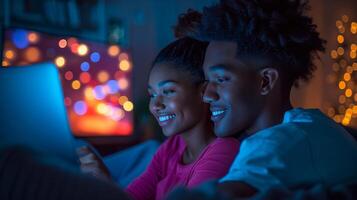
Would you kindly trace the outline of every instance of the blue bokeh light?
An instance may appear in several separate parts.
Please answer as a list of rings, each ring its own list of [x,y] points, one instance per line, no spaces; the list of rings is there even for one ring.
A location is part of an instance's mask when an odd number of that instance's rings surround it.
[[[94,62],[99,62],[100,60],[100,54],[97,52],[93,52],[90,56],[91,61]]]
[[[87,104],[83,101],[77,101],[74,105],[74,112],[79,115],[83,115],[86,114],[87,110]]]
[[[104,90],[103,86],[96,86],[94,89],[94,95],[95,99],[99,100],[103,100],[106,96],[105,92],[104,94]]]
[[[26,48],[29,44],[29,42],[27,36],[27,31],[20,29],[18,29],[14,31],[12,35],[12,41],[17,48],[22,49]]]
[[[87,62],[82,62],[80,66],[81,70],[86,72],[89,71],[90,67],[90,64]]]
[[[109,80],[107,83],[108,88],[109,86],[109,92],[110,94],[114,94],[118,92],[119,90],[118,82],[115,80]]]

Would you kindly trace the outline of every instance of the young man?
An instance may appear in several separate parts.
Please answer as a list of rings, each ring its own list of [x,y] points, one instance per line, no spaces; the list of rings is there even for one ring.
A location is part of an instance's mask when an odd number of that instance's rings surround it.
[[[218,4],[204,8],[201,24],[193,36],[199,39],[210,42],[206,54],[204,65],[205,74],[208,81],[204,97],[204,101],[210,104],[216,135],[220,137],[236,135],[243,140],[240,150],[228,174],[220,180],[220,189],[232,195],[240,197],[247,197],[274,187],[281,187],[290,189],[317,184],[322,184],[329,186],[347,183],[357,180],[357,143],[343,128],[328,118],[318,110],[311,110],[298,108],[293,109],[290,102],[290,92],[292,87],[298,84],[298,80],[308,80],[315,68],[313,61],[319,51],[324,51],[324,45],[325,41],[321,39],[311,18],[305,15],[308,3],[298,0],[221,0]]]

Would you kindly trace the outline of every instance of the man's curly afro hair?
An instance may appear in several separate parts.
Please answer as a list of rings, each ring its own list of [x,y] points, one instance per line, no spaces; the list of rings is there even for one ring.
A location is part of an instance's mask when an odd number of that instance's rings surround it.
[[[263,56],[269,59],[274,66],[283,72],[291,83],[297,84],[297,80],[301,79],[307,81],[311,76],[316,67],[313,63],[313,59],[318,56],[317,53],[325,50],[325,40],[321,39],[316,29],[316,25],[312,23],[312,18],[304,14],[309,9],[307,1],[299,0],[222,0],[217,4],[204,8],[200,24],[197,31],[194,33],[196,38],[206,41],[233,41],[237,42],[237,55]]]

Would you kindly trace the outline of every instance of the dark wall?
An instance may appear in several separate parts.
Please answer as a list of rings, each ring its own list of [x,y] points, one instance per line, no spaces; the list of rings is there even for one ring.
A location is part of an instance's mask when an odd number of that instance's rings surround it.
[[[185,11],[189,8],[201,9],[205,5],[210,5],[214,0],[141,0],[129,1],[125,0],[117,1],[111,0],[113,1],[107,1],[107,18],[114,18],[122,21],[127,30],[128,47],[133,57],[134,67],[133,71],[134,77],[134,100],[139,102],[146,97],[146,83],[148,74],[148,70],[153,59],[158,51],[168,43],[173,40],[172,26],[176,23],[177,16]]]

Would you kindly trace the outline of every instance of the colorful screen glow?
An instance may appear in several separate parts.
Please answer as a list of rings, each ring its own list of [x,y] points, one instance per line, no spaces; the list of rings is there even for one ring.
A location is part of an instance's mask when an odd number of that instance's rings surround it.
[[[133,112],[134,106],[131,100],[131,76],[132,62],[128,53],[117,45],[109,45],[87,41],[72,37],[56,37],[33,31],[18,29],[8,29],[5,33],[5,43],[4,47],[2,67],[31,65],[31,64],[40,62],[51,61],[57,66],[61,75],[61,79],[65,98],[64,101],[67,109],[68,117],[73,134],[80,137],[105,136],[130,136],[133,132]]]

